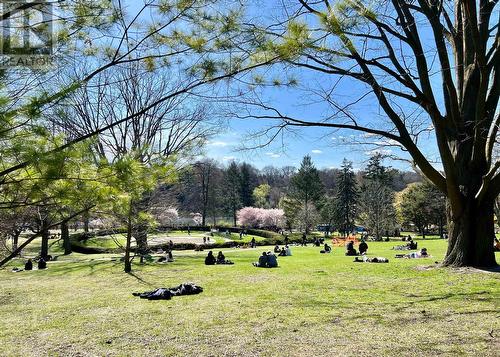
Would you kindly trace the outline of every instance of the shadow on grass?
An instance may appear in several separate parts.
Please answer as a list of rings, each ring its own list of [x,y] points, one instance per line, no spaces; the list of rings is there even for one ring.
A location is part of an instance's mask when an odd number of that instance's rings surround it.
[[[147,285],[147,286],[151,287],[155,286],[153,284],[145,280],[132,271],[132,272],[127,273],[127,275],[131,276],[138,280],[141,284]]]
[[[118,264],[121,262],[109,260],[101,260],[99,261],[84,261],[70,262],[66,262],[59,264],[48,264],[48,268],[52,275],[60,275],[72,273],[76,273],[83,272],[88,269],[86,276],[90,276],[95,274],[97,272],[97,268],[104,268],[103,265],[109,265],[108,269],[114,268]],[[102,269],[98,271],[103,271]]]

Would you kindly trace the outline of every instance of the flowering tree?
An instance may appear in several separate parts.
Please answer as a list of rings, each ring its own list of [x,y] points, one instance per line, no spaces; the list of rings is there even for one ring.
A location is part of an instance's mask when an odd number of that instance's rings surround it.
[[[177,209],[172,207],[165,208],[161,207],[158,207],[151,210],[151,211],[154,217],[159,224],[163,226],[171,226],[177,223],[179,217]]]
[[[196,225],[199,226],[201,225],[203,221],[203,217],[201,213],[190,213],[191,218]]]
[[[267,209],[252,207],[244,207],[237,212],[238,224],[243,226],[259,228],[270,227],[281,227],[284,222],[284,211],[280,209]]]

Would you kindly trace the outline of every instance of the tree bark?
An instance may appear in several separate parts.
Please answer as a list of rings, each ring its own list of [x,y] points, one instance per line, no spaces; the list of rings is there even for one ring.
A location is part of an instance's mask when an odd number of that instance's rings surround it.
[[[12,236],[12,251],[13,251],[17,250],[18,246],[19,237],[22,231],[20,230],[15,230]]]
[[[68,255],[72,253],[72,251],[69,233],[69,228],[68,223],[69,222],[65,221],[61,223],[60,227],[61,233],[61,237],[63,241],[64,251],[64,255]]]
[[[89,211],[85,211],[84,216],[83,214],[84,231],[86,233],[90,232],[89,231]]]
[[[494,200],[484,200],[479,204],[474,198],[464,202],[462,211],[452,202],[450,204],[449,217],[449,239],[448,250],[443,265],[457,267],[465,266],[486,267],[493,267],[497,265],[494,252],[493,245],[495,235],[494,230]]]
[[[148,242],[147,237],[148,239],[148,232],[149,226],[145,223],[141,223],[140,225],[139,223],[133,233],[133,237],[135,238],[137,245],[137,253],[141,255],[147,254],[149,250]]]
[[[124,271],[129,274],[132,270],[130,258],[131,241],[132,235],[132,207],[130,207],[128,216],[127,221],[127,233],[126,244],[124,262]]]
[[[40,254],[41,258],[46,259],[48,256],[48,246],[50,234],[49,236],[49,230],[47,227],[46,221],[44,221],[42,225],[42,231],[41,236],[42,240],[41,245],[41,249]]]

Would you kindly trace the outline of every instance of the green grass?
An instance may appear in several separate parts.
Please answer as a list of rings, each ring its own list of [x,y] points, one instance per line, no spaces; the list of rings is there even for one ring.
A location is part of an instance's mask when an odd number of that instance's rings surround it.
[[[97,236],[81,241],[81,244],[88,247],[102,248],[107,249],[112,249],[125,246],[126,242],[126,235],[123,233],[118,233],[113,235]],[[244,235],[241,240],[238,233],[231,233],[228,235],[222,232],[214,233],[211,237],[209,232],[191,231],[189,237],[198,238],[202,238],[209,235],[213,242],[220,244],[225,242],[225,238],[229,239],[241,244],[249,244],[253,237],[257,242],[264,241],[266,238],[252,235]],[[159,233],[149,234],[150,239],[159,237],[164,238],[187,237],[188,235],[187,231],[170,231],[168,234],[164,233]],[[116,244],[117,241],[119,245]]]
[[[352,257],[344,257],[342,248],[335,248],[332,254],[322,255],[316,247],[292,247],[293,257],[279,257],[279,269],[261,269],[251,266],[263,249],[224,250],[226,257],[234,261],[236,265],[206,266],[202,263],[206,252],[174,252],[175,263],[138,265],[135,261],[133,274],[122,274],[122,263],[114,255],[78,255],[62,256],[55,262],[49,262],[47,271],[11,273],[12,266],[21,266],[21,259],[0,270],[0,356],[53,355],[68,356],[186,356],[402,356],[498,356],[500,344],[500,274],[429,267],[443,258],[446,242],[440,239],[418,244],[428,248],[433,258],[418,260],[394,260],[393,242],[369,242],[369,255],[389,257],[390,264],[352,263]],[[148,290],[163,286],[173,286],[189,280],[205,288],[201,295],[175,297],[170,301],[146,301],[132,296],[131,292]]]

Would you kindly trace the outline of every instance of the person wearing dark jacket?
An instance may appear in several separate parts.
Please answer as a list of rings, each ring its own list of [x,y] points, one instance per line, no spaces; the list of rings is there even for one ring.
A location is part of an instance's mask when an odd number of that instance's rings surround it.
[[[216,258],[214,256],[212,251],[209,251],[209,252],[206,258],[205,259],[205,265],[215,265],[216,261]]]
[[[217,263],[219,264],[223,264],[225,261],[225,257],[223,253],[221,252],[223,251],[219,251],[217,258]]]
[[[346,255],[349,256],[356,256],[357,254],[355,249],[354,248],[354,243],[353,241],[349,241],[346,248],[347,250]]]
[[[275,254],[269,253],[268,252],[267,259],[268,257],[267,266],[269,268],[273,268],[278,266],[277,258]]]
[[[367,243],[363,240],[361,240],[361,244],[360,242],[358,249],[359,247],[359,252],[361,255],[366,253],[366,252],[368,248],[368,247]]]
[[[41,259],[38,262],[38,269],[40,270],[45,269],[47,268],[47,264],[45,260],[43,258],[39,258]]]
[[[255,263],[253,263],[254,266],[259,267],[267,267],[268,263],[268,254],[265,252],[264,251],[260,257],[259,256],[259,261]]]
[[[31,259],[27,259],[29,260],[25,263],[25,267],[24,269],[28,271],[28,270],[32,270],[33,268],[33,264]]]

